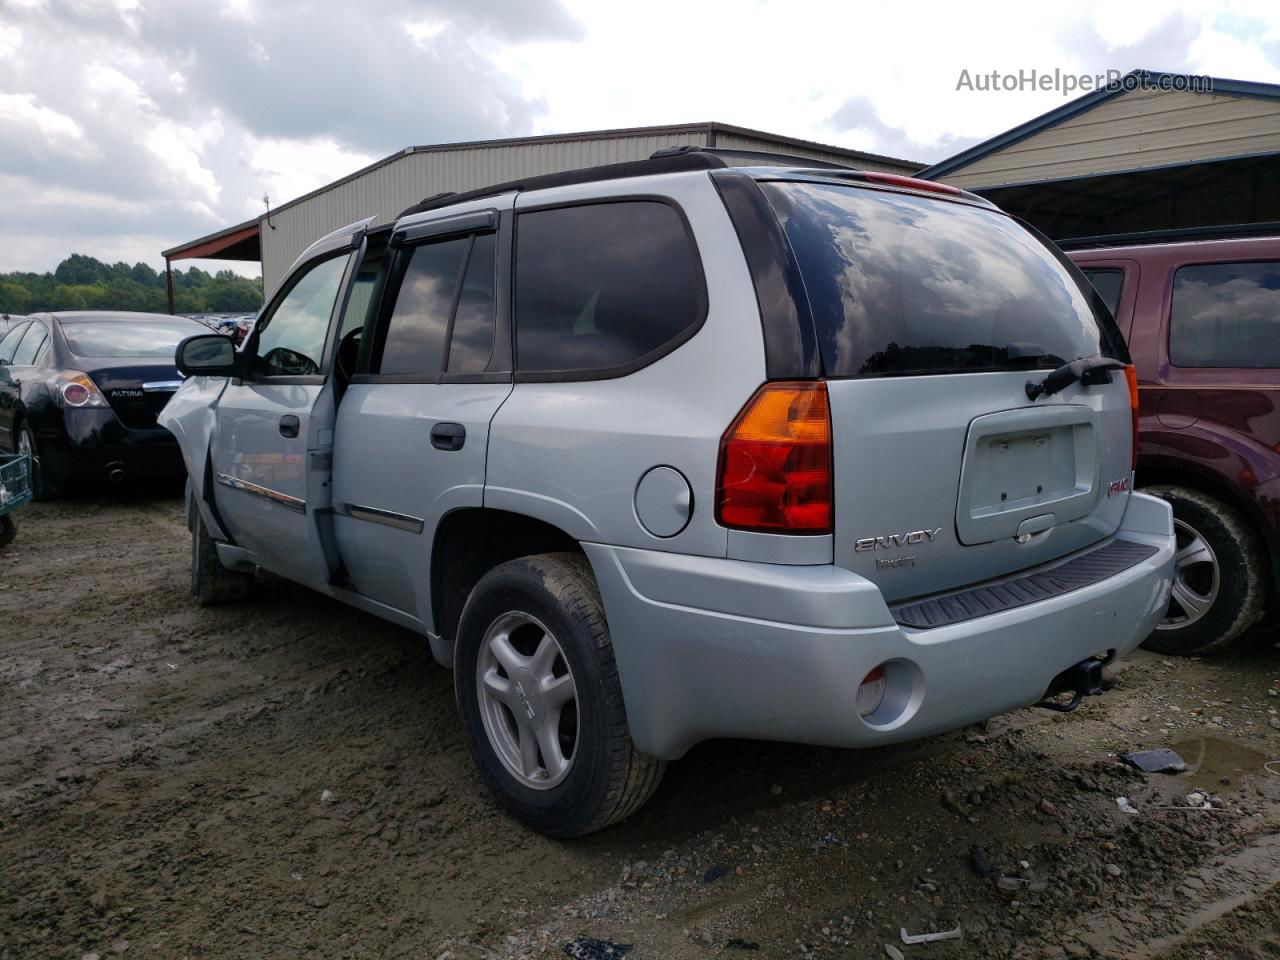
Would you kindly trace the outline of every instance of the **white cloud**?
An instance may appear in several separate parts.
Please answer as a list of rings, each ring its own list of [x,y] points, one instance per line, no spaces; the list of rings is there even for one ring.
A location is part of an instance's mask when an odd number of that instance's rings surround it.
[[[1096,0],[1038,6],[1005,0],[980,5],[832,0],[650,0],[639,6],[596,0],[387,0],[371,6],[340,0],[0,0],[0,189],[0,271],[43,259],[46,268],[71,251],[158,261],[158,250],[258,214],[266,192],[273,207],[410,144],[599,128],[716,120],[923,161],[935,160],[1064,103],[1056,92],[978,93],[955,90],[960,72],[1029,69],[1095,72],[1141,66],[1280,82],[1280,8],[1271,0],[1169,0],[1157,6]]]
[[[73,118],[57,111],[40,105],[33,94],[0,94],[0,124],[6,123],[25,128],[25,132],[39,134],[51,145],[55,145],[60,141],[83,139],[83,129]]]
[[[308,192],[371,163],[377,158],[370,154],[350,151],[330,138],[316,138],[303,141],[268,138],[258,141],[251,157],[252,166],[262,173],[264,192],[270,195],[273,207],[287,200]]]

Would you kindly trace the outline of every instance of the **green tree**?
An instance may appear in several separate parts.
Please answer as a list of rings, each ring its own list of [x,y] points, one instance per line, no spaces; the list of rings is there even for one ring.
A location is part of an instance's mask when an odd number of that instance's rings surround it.
[[[73,253],[49,273],[16,272],[0,275],[0,313],[25,313],[43,310],[137,310],[149,312],[168,312],[165,276],[144,263],[129,264],[122,262],[109,265],[89,256]],[[262,279],[242,277],[230,270],[221,270],[213,275],[194,266],[186,270],[174,270],[175,310],[180,313],[231,312],[255,312],[262,304]]]

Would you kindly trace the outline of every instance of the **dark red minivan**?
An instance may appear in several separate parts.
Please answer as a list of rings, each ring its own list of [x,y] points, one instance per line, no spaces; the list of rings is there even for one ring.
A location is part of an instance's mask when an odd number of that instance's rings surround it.
[[[1178,541],[1177,572],[1167,616],[1144,645],[1159,652],[1189,654],[1231,641],[1259,619],[1280,598],[1280,235],[1068,250],[1112,310],[1128,342],[1139,380],[1141,413],[1136,484],[1172,503]]]

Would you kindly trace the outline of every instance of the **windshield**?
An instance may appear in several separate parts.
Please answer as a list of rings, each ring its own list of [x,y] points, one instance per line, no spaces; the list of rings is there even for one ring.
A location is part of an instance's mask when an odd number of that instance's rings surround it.
[[[1128,359],[1120,336],[1095,293],[1065,259],[1017,222],[995,210],[908,194],[810,182],[770,182],[760,184],[779,218],[796,257],[814,319],[825,372],[830,376],[891,376],[1055,367],[1078,357],[1099,355]]]
[[[178,344],[187,337],[211,332],[208,328],[196,321],[102,320],[98,321],[61,321],[61,329],[72,352],[78,356],[89,358],[111,358],[115,357],[164,358],[172,361]]]

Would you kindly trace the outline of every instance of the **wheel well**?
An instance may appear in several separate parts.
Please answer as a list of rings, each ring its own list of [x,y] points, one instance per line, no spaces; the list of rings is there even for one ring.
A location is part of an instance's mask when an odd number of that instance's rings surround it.
[[[1140,464],[1135,475],[1135,484],[1137,488],[1160,484],[1182,486],[1217,498],[1238,510],[1261,541],[1270,569],[1270,590],[1269,607],[1280,595],[1280,543],[1276,535],[1258,515],[1257,507],[1227,483],[1217,478],[1193,472],[1188,472],[1164,466],[1144,466]]]
[[[521,557],[550,552],[583,552],[578,542],[555,526],[520,514],[484,508],[469,508],[452,512],[444,517],[437,528],[432,550],[431,573],[432,612],[435,630],[445,642],[445,648],[451,651],[463,606],[473,587],[483,575],[501,563]]]

